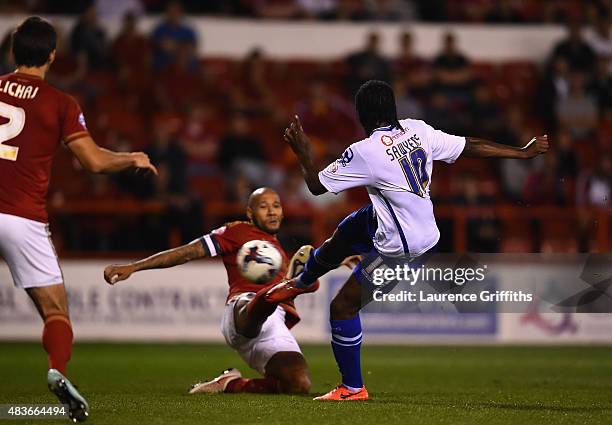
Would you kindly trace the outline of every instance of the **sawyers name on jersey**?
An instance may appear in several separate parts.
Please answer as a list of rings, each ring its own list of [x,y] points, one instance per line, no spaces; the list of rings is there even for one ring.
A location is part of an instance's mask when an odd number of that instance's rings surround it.
[[[438,242],[440,234],[436,224],[429,192],[433,169],[433,160],[440,160],[450,163],[454,162],[463,151],[466,141],[464,137],[453,136],[433,128],[421,120],[407,119],[400,121],[403,130],[390,126],[376,129],[370,137],[350,145],[344,152],[342,156],[319,173],[319,180],[328,191],[336,193],[355,187],[365,186],[376,212],[378,225],[374,240],[374,246],[382,254],[395,257],[400,256],[416,257],[430,249]]]

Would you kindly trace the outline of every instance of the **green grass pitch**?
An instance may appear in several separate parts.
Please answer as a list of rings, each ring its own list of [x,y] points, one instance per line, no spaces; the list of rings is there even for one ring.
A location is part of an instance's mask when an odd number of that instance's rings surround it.
[[[78,344],[74,350],[69,372],[92,406],[89,424],[309,424],[487,424],[612,424],[612,347],[419,347],[363,346],[363,363],[366,382],[372,399],[366,402],[325,403],[312,401],[310,396],[229,394],[186,396],[186,388],[198,378],[212,377],[227,366],[239,367],[246,376],[255,376],[230,349],[222,345],[200,344],[133,344]],[[51,403],[55,400],[45,387],[46,359],[41,347],[33,343],[0,343],[0,404]],[[304,346],[304,352],[310,364],[313,382],[312,393],[318,394],[328,390],[339,380],[330,348],[325,346]],[[64,424],[68,421],[28,421],[0,420],[4,423],[25,424],[29,423]]]

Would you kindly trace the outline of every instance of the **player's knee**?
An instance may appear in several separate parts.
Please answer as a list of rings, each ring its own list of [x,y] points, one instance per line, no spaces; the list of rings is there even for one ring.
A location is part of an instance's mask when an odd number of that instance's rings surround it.
[[[44,320],[49,317],[59,315],[68,316],[68,305],[65,292],[63,286],[55,285],[47,287],[33,288],[27,290]]]
[[[281,381],[281,387],[283,392],[293,394],[306,394],[310,391],[311,383],[310,379],[307,373],[301,372],[297,372],[295,373],[291,373],[283,379]]]
[[[327,239],[318,249],[318,257],[323,258],[330,264],[339,264],[348,256],[354,253],[349,244],[344,239],[341,233],[337,230],[335,230],[331,238]]]
[[[60,297],[49,297],[44,304],[43,309],[43,313],[45,317],[56,315],[63,315],[68,316],[68,310],[67,303]]]
[[[332,301],[330,305],[330,315],[331,319],[336,320],[344,320],[349,319],[356,316],[359,312],[360,306],[359,300],[356,302],[348,297],[348,296],[340,292]]]
[[[309,393],[311,386],[311,382],[309,377],[306,374],[302,374],[297,377],[296,378],[294,384],[294,390],[293,392],[297,394],[305,394]]]

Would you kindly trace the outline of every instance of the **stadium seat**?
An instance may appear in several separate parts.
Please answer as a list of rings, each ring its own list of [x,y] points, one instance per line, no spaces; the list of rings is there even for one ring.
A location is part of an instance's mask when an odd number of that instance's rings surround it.
[[[500,248],[500,252],[507,253],[525,253],[533,251],[533,247],[531,239],[509,236],[502,238]]]

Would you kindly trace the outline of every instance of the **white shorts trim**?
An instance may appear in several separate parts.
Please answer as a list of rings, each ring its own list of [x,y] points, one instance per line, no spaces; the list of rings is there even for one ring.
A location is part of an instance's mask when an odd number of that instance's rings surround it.
[[[235,329],[234,316],[234,307],[237,301],[245,297],[254,295],[254,293],[246,293],[229,301],[225,308],[222,320],[221,327],[222,333],[228,345],[236,351],[250,367],[265,375],[265,367],[272,356],[277,353],[285,351],[302,353],[295,338],[285,324],[285,311],[279,306],[276,310],[264,323],[258,336],[254,338],[248,338],[238,334]]]
[[[0,213],[0,255],[7,263],[13,278],[14,285],[19,288],[27,288],[49,286],[63,283],[63,277],[55,250],[51,240],[48,224],[43,223],[12,215]]]

